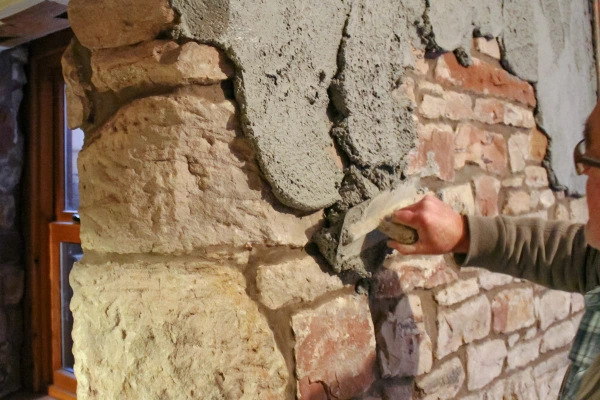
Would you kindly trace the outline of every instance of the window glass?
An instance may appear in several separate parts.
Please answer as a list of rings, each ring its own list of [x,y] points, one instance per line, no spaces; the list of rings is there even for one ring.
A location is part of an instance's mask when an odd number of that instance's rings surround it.
[[[65,203],[64,207],[65,211],[77,212],[79,205],[79,196],[78,185],[79,181],[77,165],[77,156],[83,146],[84,138],[84,132],[80,129],[71,130],[67,127],[65,127],[65,163],[64,167],[65,175],[64,195]]]

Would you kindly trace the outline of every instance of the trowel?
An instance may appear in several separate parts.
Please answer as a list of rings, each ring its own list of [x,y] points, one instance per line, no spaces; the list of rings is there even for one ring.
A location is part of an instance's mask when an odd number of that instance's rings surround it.
[[[425,190],[419,188],[415,180],[406,180],[398,183],[393,189],[381,192],[373,198],[350,209],[345,215],[335,258],[335,267],[340,270],[353,269],[365,272],[368,265],[369,250],[385,241],[392,239],[404,244],[414,244],[418,239],[418,234],[416,230],[404,225],[397,224],[391,221],[391,217],[394,211],[410,205],[417,201],[424,194]]]

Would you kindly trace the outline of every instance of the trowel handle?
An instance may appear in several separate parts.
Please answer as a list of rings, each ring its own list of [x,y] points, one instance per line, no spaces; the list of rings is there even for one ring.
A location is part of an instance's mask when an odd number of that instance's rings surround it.
[[[385,217],[381,222],[377,229],[392,239],[402,244],[414,244],[418,239],[418,234],[416,230],[412,228],[405,225],[398,224],[391,221],[391,217]]]

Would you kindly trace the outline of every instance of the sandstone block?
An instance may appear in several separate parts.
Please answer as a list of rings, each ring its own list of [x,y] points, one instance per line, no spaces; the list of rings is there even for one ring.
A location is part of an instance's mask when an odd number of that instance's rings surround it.
[[[576,330],[573,322],[569,321],[565,321],[550,328],[544,333],[541,345],[541,352],[544,353],[570,344],[576,334]]]
[[[526,161],[529,157],[529,136],[524,134],[513,134],[509,139],[508,144],[508,148],[509,152],[510,160],[511,171],[514,173],[519,172],[524,170],[526,166]]]
[[[313,258],[302,252],[299,258],[276,265],[261,265],[257,271],[257,285],[261,302],[271,309],[277,309],[290,304],[304,302],[309,302],[327,292],[342,288],[343,284],[339,277],[322,271],[320,267]]]
[[[300,399],[310,399],[315,386],[322,388],[327,395],[336,398],[349,398],[364,393],[376,379],[374,370],[376,359],[374,331],[367,297],[354,295],[338,298],[313,310],[307,310],[293,316],[292,324],[296,340],[295,351],[297,376],[299,381],[298,390]]]
[[[423,312],[419,296],[410,295],[404,297],[398,304],[393,312],[388,314],[377,330],[377,340],[379,351],[379,359],[383,378],[395,377],[417,376],[430,371],[432,364],[432,344],[430,338],[425,329]]]
[[[424,399],[431,400],[438,399],[440,400],[453,399],[463,385],[465,378],[465,374],[463,366],[459,358],[454,358],[444,363],[435,370],[417,381],[417,386],[424,391],[425,395]]]
[[[494,331],[504,333],[512,332],[522,328],[528,327],[535,323],[534,303],[533,292],[529,287],[524,289],[508,289],[501,292],[496,295],[492,303],[493,317],[493,323]]]
[[[548,179],[548,175],[546,169],[542,167],[533,166],[529,166],[525,168],[525,183],[529,186],[535,188],[543,188],[548,187],[549,184]]]
[[[475,188],[475,211],[476,215],[487,216],[493,217],[499,214],[498,206],[499,198],[499,194],[501,186],[500,181],[490,176],[482,175],[472,180]]]
[[[510,370],[522,367],[535,360],[539,357],[540,351],[540,346],[541,338],[537,338],[528,342],[519,343],[508,351],[507,360],[507,370]]]
[[[383,268],[378,269],[375,275],[375,296],[378,298],[400,298],[403,294],[419,288],[430,289],[457,280],[457,275],[446,262],[443,256],[404,256],[396,253],[386,258]]]
[[[526,82],[519,80],[501,68],[499,68],[473,57],[473,62],[471,66],[467,68],[461,66],[452,53],[447,53],[443,56],[438,58],[435,69],[435,77],[438,82],[447,85],[451,85],[481,95],[491,95],[500,97],[509,100],[513,100],[530,107],[535,107],[536,103],[535,94],[532,86]]]
[[[489,40],[485,38],[475,38],[474,43],[476,50],[482,53],[495,59],[500,60],[501,56],[499,45],[497,40],[493,39]]]
[[[434,295],[436,300],[440,305],[449,306],[458,303],[478,294],[479,294],[479,287],[477,282],[477,278],[471,278],[473,279],[463,280],[445,288]]]
[[[134,46],[100,50],[93,52],[91,57],[92,81],[96,89],[101,92],[108,91],[117,91],[130,87],[171,87],[190,84],[199,84],[206,85],[215,84],[232,77],[234,72],[233,67],[223,52],[214,47],[194,42],[190,42],[180,45],[175,42],[158,40],[143,43]]]
[[[420,125],[417,127],[419,138],[418,150],[409,154],[406,175],[435,176],[445,181],[453,181],[455,176],[454,165],[454,136],[452,128],[448,125],[438,124],[430,124],[426,125]]]
[[[469,390],[479,389],[486,385],[502,373],[504,361],[507,355],[507,350],[504,341],[497,339],[477,345],[471,345],[467,347],[467,372],[468,380],[467,385]]]
[[[449,205],[457,212],[466,215],[473,215],[475,212],[475,206],[473,194],[470,184],[467,183],[463,185],[445,188],[440,191],[442,201]]]
[[[564,319],[569,315],[570,307],[571,294],[566,292],[552,290],[546,292],[535,300],[536,310],[537,317],[540,323],[540,329],[545,330],[554,322]]]
[[[299,218],[277,202],[255,163],[255,154],[249,142],[243,138],[237,123],[234,104],[226,99],[220,86],[190,86],[169,95],[147,97],[133,102],[119,110],[115,116],[99,129],[94,138],[79,154],[80,187],[81,203],[79,211],[82,219],[81,238],[84,249],[117,253],[189,253],[195,249],[222,246],[244,250],[253,244],[303,246],[320,219],[320,212]]]
[[[175,19],[175,13],[171,8],[168,0],[132,0],[125,2],[117,0],[110,0],[99,2],[92,2],[84,0],[74,0],[69,2],[68,11],[70,24],[77,37],[84,46],[90,49],[110,48],[124,46],[154,39],[163,30],[171,26]]]
[[[461,306],[454,310],[440,309],[437,316],[438,336],[436,352],[436,358],[440,359],[449,354],[455,351],[464,343],[466,344],[478,339],[481,339],[489,334],[491,323],[491,307],[489,301],[486,296],[480,296],[462,304]]]
[[[71,302],[75,323],[73,328],[75,364],[75,372],[78,378],[78,399],[117,398],[179,398],[183,392],[197,398],[237,398],[242,399],[283,398],[288,381],[288,371],[266,319],[246,293],[244,276],[233,267],[200,262],[184,262],[156,263],[140,261],[132,264],[109,263],[94,265],[76,264],[69,279],[75,293]]]
[[[525,191],[519,190],[520,191],[509,192],[507,197],[506,203],[503,209],[503,213],[513,216],[529,212],[531,204],[531,197],[529,193]]]

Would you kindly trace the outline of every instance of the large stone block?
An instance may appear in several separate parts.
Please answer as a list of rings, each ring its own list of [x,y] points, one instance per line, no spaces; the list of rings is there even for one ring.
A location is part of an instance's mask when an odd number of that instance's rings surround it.
[[[66,49],[61,60],[62,71],[65,82],[66,114],[67,124],[70,129],[75,129],[82,126],[88,120],[91,110],[91,102],[87,92],[91,90],[91,85],[82,78],[84,74],[84,67],[78,56],[78,49],[82,46],[78,46],[76,40],[73,40]]]
[[[175,86],[189,84],[214,84],[232,77],[234,70],[232,65],[222,51],[211,46],[190,42],[180,45],[172,41],[150,41],[135,46],[113,49],[104,49],[93,52],[91,57],[92,81],[96,89],[102,92],[110,90],[117,91],[130,87],[150,87]]]
[[[261,302],[271,309],[276,309],[291,304],[301,302],[309,302],[326,293],[343,287],[343,283],[339,277],[323,271],[314,259],[305,253],[301,253],[299,258],[291,260],[275,265],[264,265],[259,267],[257,271],[257,285]]]
[[[492,303],[492,308],[494,316],[493,321],[494,331],[504,333],[512,332],[519,329],[533,325],[535,320],[533,291],[529,288],[524,289],[508,289],[501,292],[496,295]]]
[[[571,294],[566,292],[556,291],[549,291],[540,296],[535,299],[536,313],[540,323],[540,328],[545,331],[552,323],[566,318],[569,314],[570,310]]]
[[[96,49],[118,47],[154,39],[161,31],[167,28],[174,22],[175,14],[171,8],[168,0],[129,0],[125,1],[115,0],[99,1],[71,0],[68,7],[69,21],[74,33],[84,46],[91,49]]]
[[[82,231],[81,236],[84,249],[116,253],[188,253],[196,249],[218,246],[244,248],[253,244],[303,246],[320,219],[320,213],[304,216],[295,215],[276,201],[255,164],[255,153],[247,140],[242,136],[237,123],[235,104],[226,98],[220,86],[189,86],[166,96],[153,96],[135,101],[124,107],[91,137],[79,156]]]
[[[269,399],[283,399],[288,381],[288,370],[265,318],[246,294],[243,275],[234,268],[199,262],[172,262],[168,264],[139,261],[131,264],[108,263],[96,265],[77,264],[71,273],[70,282],[74,290],[71,306],[74,317],[73,336],[74,340],[75,370],[78,380],[78,399],[156,398]]]
[[[497,339],[476,345],[470,345],[467,349],[467,367],[468,381],[467,385],[469,390],[479,389],[486,385],[502,373],[504,361],[507,355],[507,351],[506,346],[503,340]]]
[[[442,400],[453,399],[460,389],[464,382],[465,378],[465,373],[464,368],[459,358],[454,358],[444,363],[435,370],[421,379],[417,381],[417,386],[427,395],[423,400]]]
[[[347,399],[365,392],[375,380],[376,346],[372,321],[367,296],[351,295],[335,299],[313,310],[307,310],[293,316],[292,324],[296,340],[295,350],[299,397],[302,400],[329,398]]]

